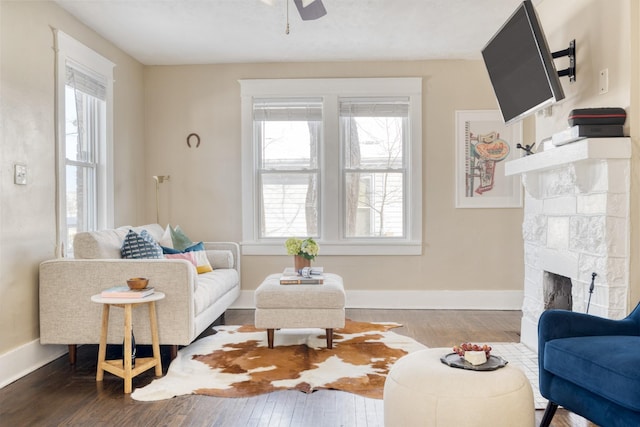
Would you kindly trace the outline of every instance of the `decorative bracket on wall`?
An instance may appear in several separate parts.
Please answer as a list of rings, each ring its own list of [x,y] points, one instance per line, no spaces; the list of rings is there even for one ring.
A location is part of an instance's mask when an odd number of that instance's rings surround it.
[[[198,148],[200,144],[200,139],[199,135],[195,133],[192,133],[188,135],[186,141],[189,148],[191,148],[191,140],[194,139],[195,139],[196,143],[195,147]]]
[[[554,59],[566,56],[570,57],[569,58],[569,67],[565,69],[557,71],[559,77],[568,76],[571,83],[576,81],[576,58],[575,47],[576,43],[574,38],[570,43],[568,48],[563,50],[551,53]]]

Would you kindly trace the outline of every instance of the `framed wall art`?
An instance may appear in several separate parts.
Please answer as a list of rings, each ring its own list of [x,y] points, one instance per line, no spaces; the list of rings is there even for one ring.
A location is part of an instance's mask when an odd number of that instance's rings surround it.
[[[455,169],[456,177],[456,208],[515,208],[522,207],[522,190],[520,176],[505,176],[504,169],[505,162],[520,157],[522,153],[516,147],[522,140],[522,126],[520,122],[508,125],[504,124],[501,114],[498,110],[466,110],[456,112],[456,165]]]

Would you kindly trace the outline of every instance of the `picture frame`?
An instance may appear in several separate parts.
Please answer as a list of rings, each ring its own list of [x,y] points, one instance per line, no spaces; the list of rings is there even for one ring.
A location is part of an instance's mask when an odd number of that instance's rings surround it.
[[[499,110],[460,110],[455,113],[456,179],[456,192],[455,201],[456,208],[522,208],[522,189],[520,176],[505,176],[504,166],[507,161],[522,157],[516,145],[522,143],[522,122],[505,125]]]

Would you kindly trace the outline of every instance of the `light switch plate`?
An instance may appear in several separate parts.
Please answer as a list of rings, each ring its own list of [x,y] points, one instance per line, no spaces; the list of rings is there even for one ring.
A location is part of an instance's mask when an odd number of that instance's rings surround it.
[[[18,185],[26,185],[27,183],[27,166],[24,164],[14,164],[14,183]]]

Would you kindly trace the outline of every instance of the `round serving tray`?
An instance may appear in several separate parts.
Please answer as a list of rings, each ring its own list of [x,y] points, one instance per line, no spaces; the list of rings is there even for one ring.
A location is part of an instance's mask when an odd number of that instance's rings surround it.
[[[491,355],[485,363],[480,365],[473,365],[464,359],[456,353],[452,353],[445,355],[440,358],[441,362],[451,367],[469,370],[480,371],[492,371],[503,367],[507,365],[508,361],[499,356]]]

